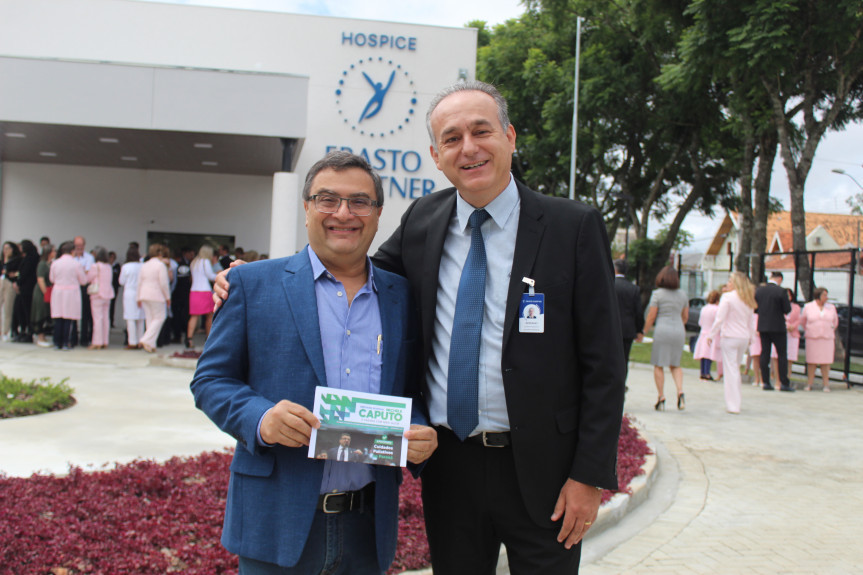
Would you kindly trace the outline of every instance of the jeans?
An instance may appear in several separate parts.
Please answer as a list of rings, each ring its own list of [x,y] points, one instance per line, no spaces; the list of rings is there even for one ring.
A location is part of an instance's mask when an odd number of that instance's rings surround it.
[[[370,509],[362,512],[352,511],[336,514],[326,514],[321,511],[316,511],[309,537],[298,563],[292,567],[284,567],[240,556],[239,575],[383,575],[384,571],[378,565],[374,525],[374,514]]]

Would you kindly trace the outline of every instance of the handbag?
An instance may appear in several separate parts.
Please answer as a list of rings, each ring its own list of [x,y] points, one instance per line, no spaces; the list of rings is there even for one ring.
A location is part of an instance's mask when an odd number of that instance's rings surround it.
[[[51,300],[51,296],[53,289],[53,284],[52,286],[48,286],[43,295],[44,302],[50,304]]]
[[[98,279],[88,284],[87,289],[87,294],[92,295],[99,295],[99,284]],[[98,270],[98,263],[94,265],[96,265]]]

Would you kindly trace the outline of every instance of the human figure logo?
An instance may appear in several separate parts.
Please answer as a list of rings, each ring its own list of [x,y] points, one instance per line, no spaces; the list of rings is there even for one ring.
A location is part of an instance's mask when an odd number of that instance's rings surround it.
[[[388,58],[382,57],[367,57],[357,60],[342,71],[335,92],[335,103],[343,124],[356,134],[377,139],[382,139],[396,135],[404,131],[414,119],[415,109],[417,105],[417,92],[409,73],[399,64]]]

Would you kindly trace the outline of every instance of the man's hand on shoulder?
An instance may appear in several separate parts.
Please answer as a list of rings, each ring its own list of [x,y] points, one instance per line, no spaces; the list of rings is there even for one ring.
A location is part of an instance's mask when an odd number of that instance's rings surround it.
[[[416,424],[412,424],[409,430],[405,432],[404,436],[408,441],[408,453],[407,457],[408,461],[414,464],[421,463],[430,457],[437,447],[437,435],[435,429],[431,427]]]
[[[232,262],[228,268],[219,272],[216,277],[213,288],[213,299],[215,306],[214,312],[220,308],[227,299],[229,294],[229,283],[227,277],[229,270],[235,267],[246,263],[245,261],[237,259]]]
[[[553,522],[563,518],[561,528],[557,540],[562,543],[568,549],[580,542],[596,518],[601,500],[602,491],[595,487],[578,482],[572,479],[568,479],[562,488],[551,518]]]
[[[320,422],[308,409],[301,405],[287,400],[282,400],[266,413],[261,423],[260,430],[261,439],[268,444],[280,444],[290,447],[308,446],[312,428],[320,428]]]

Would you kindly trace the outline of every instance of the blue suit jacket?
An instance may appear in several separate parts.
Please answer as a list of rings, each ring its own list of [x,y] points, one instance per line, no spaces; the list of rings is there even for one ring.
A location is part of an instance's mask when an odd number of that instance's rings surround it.
[[[313,409],[314,387],[327,385],[311,263],[306,249],[295,256],[243,265],[230,271],[231,294],[216,317],[191,385],[197,407],[207,414],[218,427],[238,440],[231,470],[222,543],[231,553],[289,567],[298,561],[309,533],[321,484],[324,461],[307,458],[307,448],[262,447],[257,444],[257,425],[265,411],[284,398]],[[418,388],[415,313],[405,278],[375,268],[374,274],[379,300],[384,344],[382,352],[381,394],[413,396]],[[399,468],[375,466],[376,495],[375,506],[377,553],[381,570],[386,570],[394,558],[397,535]],[[422,400],[415,400],[412,422],[427,424]]]

